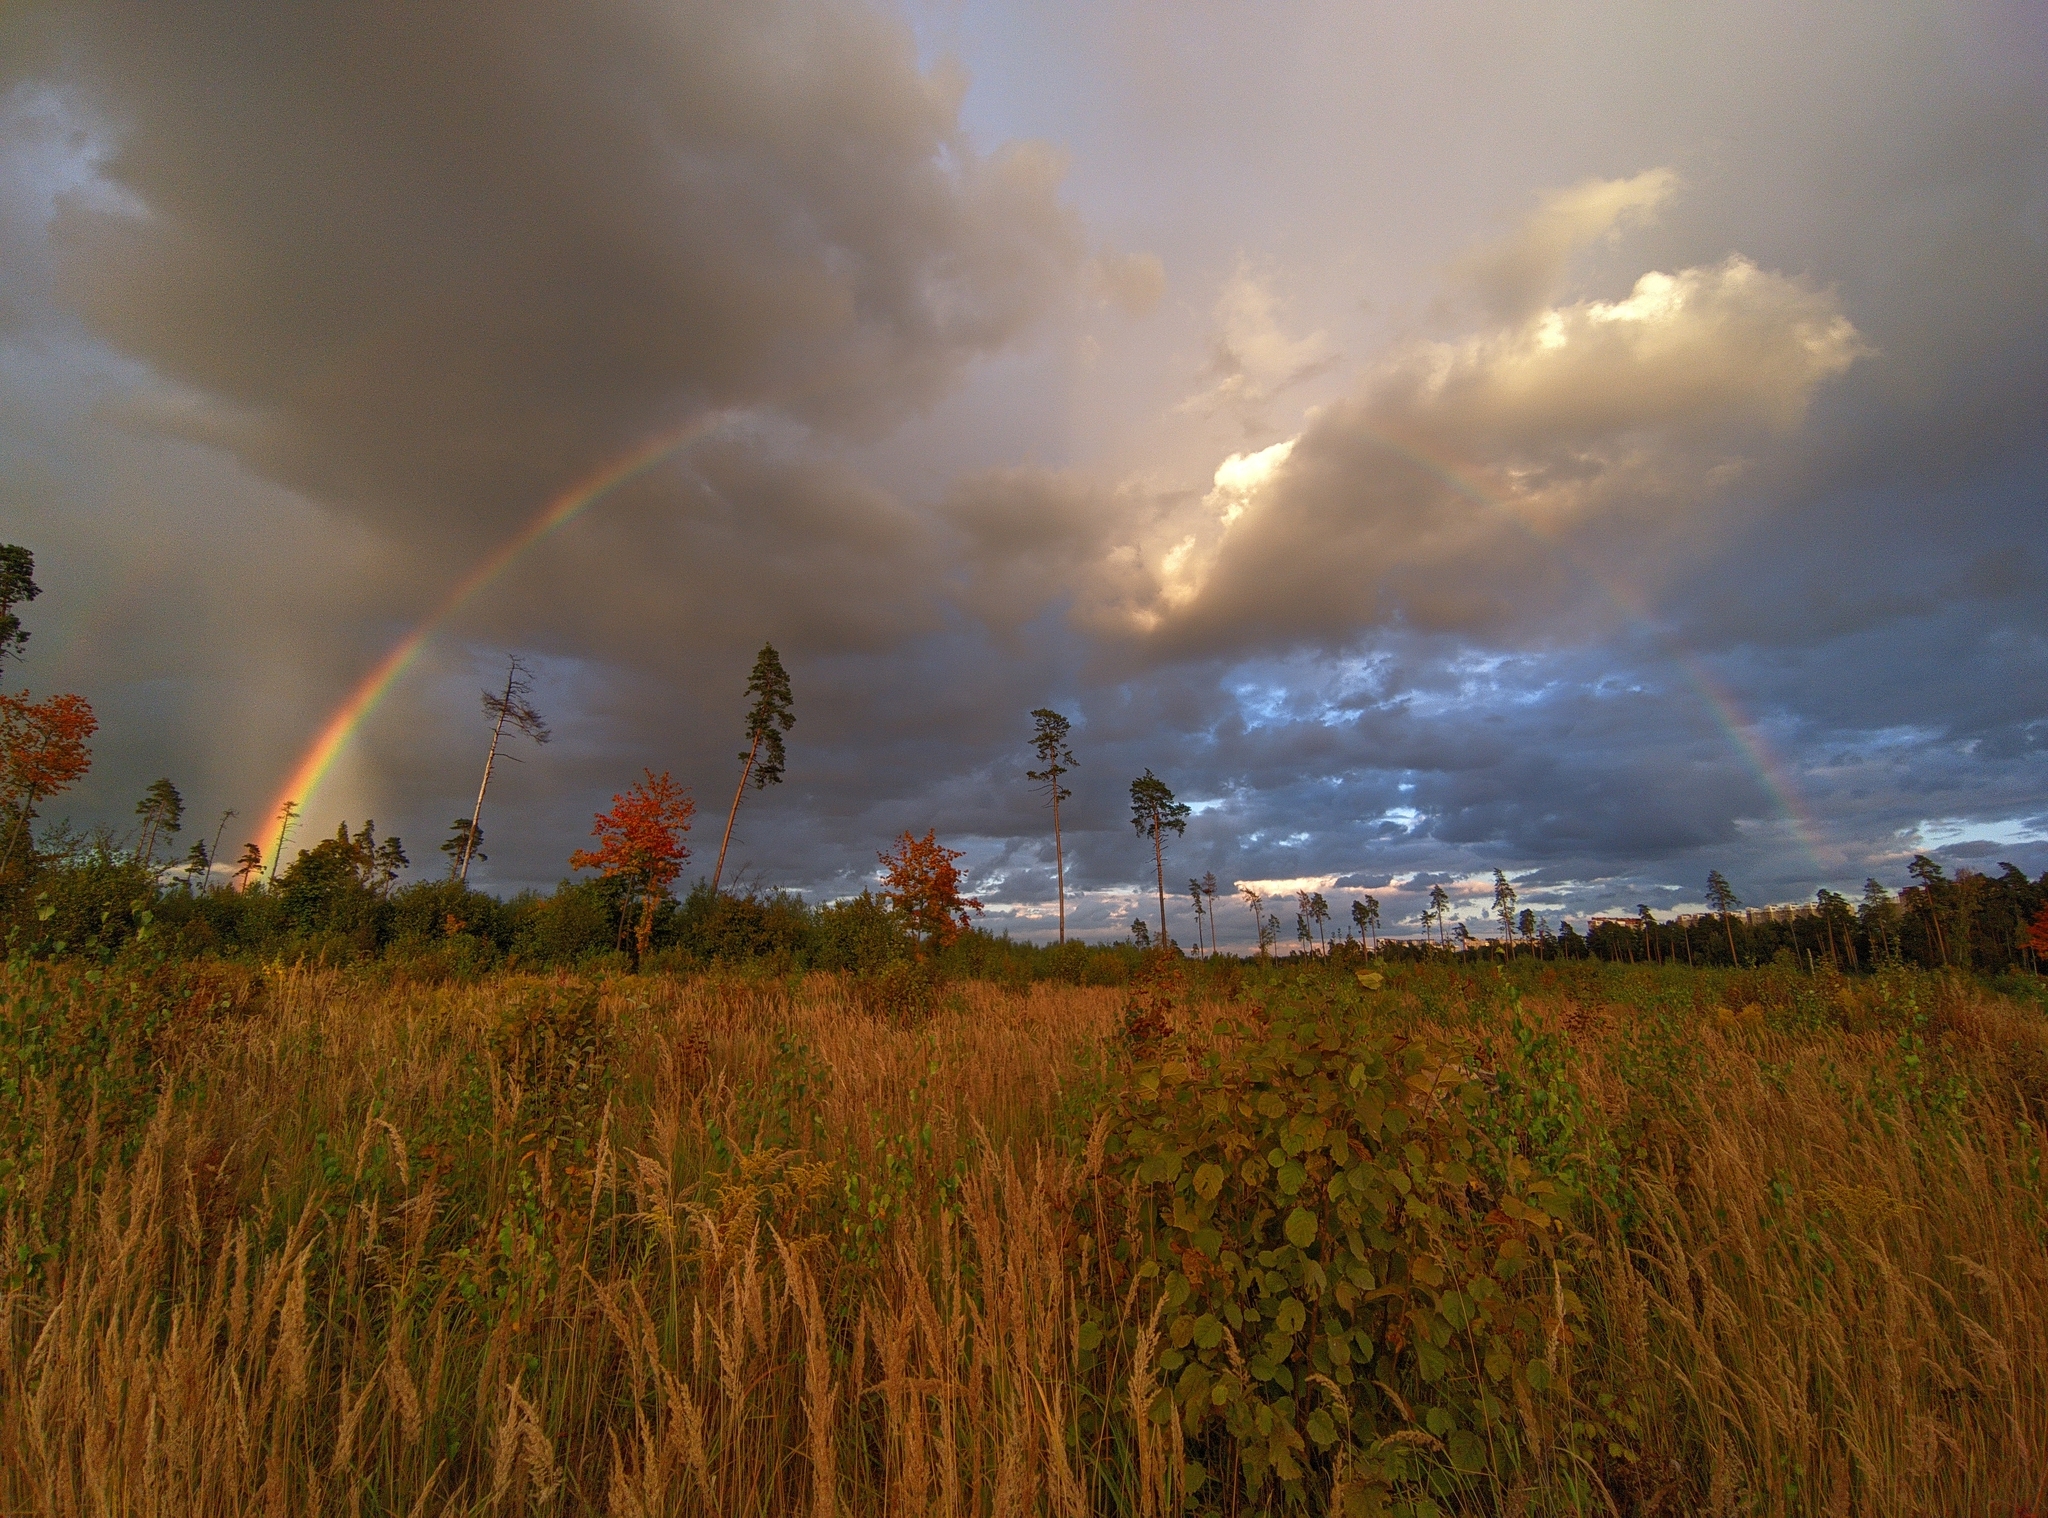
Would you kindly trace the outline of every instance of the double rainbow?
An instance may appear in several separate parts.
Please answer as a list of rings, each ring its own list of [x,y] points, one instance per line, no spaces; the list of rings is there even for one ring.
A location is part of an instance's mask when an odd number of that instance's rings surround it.
[[[610,492],[727,423],[725,413],[711,413],[653,437],[556,494],[521,529],[476,566],[368,672],[327,719],[278,792],[268,814],[275,818],[289,800],[302,803],[317,790],[342,750],[437,631],[526,552]],[[1790,770],[1774,753],[1734,695],[1695,656],[1668,646],[1665,652],[1783,814],[1795,838],[1818,873],[1825,874],[1818,826],[1800,801]],[[1535,541],[1567,562],[1633,621],[1648,621],[1647,608],[1632,594],[1526,521],[1510,499],[1483,487],[1458,467],[1422,453],[1390,436],[1373,434],[1379,444],[1477,504],[1512,514]]]

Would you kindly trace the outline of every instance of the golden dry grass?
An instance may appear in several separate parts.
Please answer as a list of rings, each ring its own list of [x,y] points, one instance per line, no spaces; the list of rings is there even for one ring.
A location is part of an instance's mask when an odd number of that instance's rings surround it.
[[[1123,997],[1114,989],[969,987],[923,1027],[871,1019],[843,980],[620,979],[599,987],[608,1053],[583,1092],[571,1072],[537,1101],[533,1063],[507,1055],[506,1009],[554,984],[506,977],[465,988],[400,985],[334,971],[278,970],[254,1003],[162,1040],[161,1099],[126,1130],[73,1107],[55,1074],[27,1080],[11,1098],[22,1143],[0,1223],[0,1512],[57,1514],[542,1513],[1077,1514],[1182,1510],[1174,1432],[1134,1416],[1155,1373],[1141,1332],[1135,1360],[1080,1371],[1079,1307],[1093,1289],[1078,1231],[1122,1227],[1092,1113],[1113,1068]],[[2048,1491],[2048,1213],[2040,1136],[2044,1038],[2038,1013],[1926,977],[1907,1016],[1873,982],[1824,990],[1826,1019],[1797,1029],[1771,1001],[1700,1002],[1672,1016],[1683,1077],[1657,1088],[1642,1075],[1643,1017],[1623,977],[1525,988],[1521,1016],[1560,1035],[1564,1074],[1586,1097],[1587,1153],[1611,1138],[1620,1180],[1590,1201],[1578,1387],[1590,1429],[1575,1478],[1489,1500],[1505,1511],[2012,1515]],[[1478,990],[1406,996],[1398,977],[1386,1000],[1492,1051],[1499,1031]],[[1115,1304],[1142,1328],[1151,1303]]]

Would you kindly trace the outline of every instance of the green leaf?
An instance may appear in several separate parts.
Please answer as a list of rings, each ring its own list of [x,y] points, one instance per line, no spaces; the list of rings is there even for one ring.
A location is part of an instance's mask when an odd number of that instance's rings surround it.
[[[1212,1162],[1201,1165],[1195,1172],[1192,1183],[1195,1193],[1206,1200],[1213,1200],[1220,1192],[1225,1176],[1222,1167]]]
[[[1308,1436],[1318,1447],[1327,1448],[1335,1443],[1339,1437],[1337,1429],[1325,1408],[1317,1408],[1308,1419],[1306,1429]]]
[[[1280,1303],[1275,1313],[1275,1327],[1283,1334],[1291,1335],[1299,1331],[1306,1321],[1306,1310],[1296,1298],[1288,1297]]]
[[[1478,1472],[1486,1468],[1488,1452],[1484,1442],[1472,1431],[1460,1429],[1450,1434],[1447,1441],[1447,1447],[1453,1467],[1463,1472]]]
[[[1284,1195],[1292,1196],[1298,1193],[1306,1182],[1307,1174],[1305,1168],[1297,1161],[1290,1160],[1279,1169],[1277,1180],[1279,1188]]]
[[[1205,1314],[1195,1322],[1192,1335],[1193,1342],[1198,1349],[1205,1351],[1213,1350],[1219,1346],[1223,1337],[1222,1325],[1213,1315]]]
[[[1424,1380],[1432,1384],[1441,1379],[1449,1368],[1450,1361],[1441,1349],[1426,1339],[1419,1339],[1414,1343],[1420,1370]]]
[[[1286,1101],[1276,1094],[1268,1092],[1260,1095],[1256,1104],[1261,1115],[1269,1119],[1278,1119],[1286,1115],[1287,1109]]]
[[[1284,1229],[1287,1239],[1298,1248],[1306,1248],[1314,1242],[1318,1234],[1319,1226],[1315,1214],[1305,1208],[1297,1207],[1288,1216]]]

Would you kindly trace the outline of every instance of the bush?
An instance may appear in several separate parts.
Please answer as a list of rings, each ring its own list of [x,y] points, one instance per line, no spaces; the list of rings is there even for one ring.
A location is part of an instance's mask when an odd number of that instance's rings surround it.
[[[811,960],[812,968],[873,974],[910,953],[910,943],[898,919],[872,893],[864,891],[861,895],[815,908]]]
[[[564,964],[581,963],[588,955],[611,952],[619,946],[620,890],[615,882],[601,879],[578,882],[563,881],[549,897],[525,892],[506,907],[512,951],[523,963]]]
[[[1441,1049],[1419,1036],[1369,1029],[1357,1014],[1311,988],[1264,1020],[1259,1008],[1195,1037],[1174,1036],[1130,1065],[1113,1096],[1105,1152],[1116,1174],[1136,1192],[1141,1229],[1099,1240],[1107,1287],[1119,1296],[1138,1280],[1156,1283],[1156,1308],[1133,1353],[1142,1377],[1150,1353],[1160,1379],[1145,1415],[1163,1425],[1177,1420],[1192,1457],[1184,1471],[1190,1490],[1232,1473],[1252,1497],[1274,1482],[1290,1505],[1341,1487],[1344,1513],[1421,1514],[1534,1462],[1564,1390],[1568,1317],[1578,1306],[1559,1273],[1569,1195],[1519,1155],[1492,1145],[1474,1120],[1488,1093]],[[1095,1345],[1119,1313],[1112,1299],[1093,1317],[1082,1342]]]
[[[936,965],[926,958],[898,960],[873,973],[856,976],[854,987],[856,1000],[866,1013],[899,1026],[919,1026],[943,1007],[949,983]]]

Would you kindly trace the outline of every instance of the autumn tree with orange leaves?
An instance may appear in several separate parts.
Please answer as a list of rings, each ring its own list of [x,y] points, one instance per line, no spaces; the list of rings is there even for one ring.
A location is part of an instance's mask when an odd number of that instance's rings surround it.
[[[919,841],[907,828],[891,851],[878,854],[884,876],[882,896],[901,917],[927,953],[949,945],[971,926],[970,915],[984,911],[978,899],[960,896],[961,874],[954,862],[963,854],[938,844],[932,829]]]
[[[87,700],[75,694],[61,694],[33,703],[25,690],[18,698],[0,693],[0,813],[10,814],[6,846],[0,853],[0,881],[4,878],[38,802],[69,788],[90,769],[91,753],[86,741],[97,729],[97,720]]]
[[[683,835],[689,830],[695,809],[693,799],[664,772],[658,778],[651,770],[625,794],[614,794],[612,811],[596,814],[592,834],[601,841],[597,851],[578,849],[569,860],[572,869],[598,869],[606,879],[618,879],[628,886],[627,901],[637,892],[644,902],[634,939],[635,967],[648,952],[658,903],[679,875],[690,854]]]
[[[2037,957],[2048,958],[2048,906],[2044,906],[2028,927],[2025,943]]]

